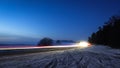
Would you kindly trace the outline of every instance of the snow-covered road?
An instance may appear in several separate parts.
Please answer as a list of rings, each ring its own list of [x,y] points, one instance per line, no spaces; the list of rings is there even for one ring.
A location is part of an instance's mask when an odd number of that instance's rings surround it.
[[[94,46],[84,49],[79,49],[79,48],[63,51],[53,51],[47,52],[35,53],[23,55],[15,56],[1,57],[0,60],[0,68],[120,68],[120,50],[114,49],[108,48],[110,47],[98,46]]]

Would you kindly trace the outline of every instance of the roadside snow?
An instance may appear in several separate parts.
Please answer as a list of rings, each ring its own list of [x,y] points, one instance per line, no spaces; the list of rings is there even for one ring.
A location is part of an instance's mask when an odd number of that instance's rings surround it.
[[[48,52],[36,53],[25,55],[14,56],[8,57],[1,57],[0,60],[0,68],[120,68],[120,50],[116,49],[113,49],[109,47],[101,46],[93,46],[89,48],[81,49],[80,48],[64,51],[54,51]]]

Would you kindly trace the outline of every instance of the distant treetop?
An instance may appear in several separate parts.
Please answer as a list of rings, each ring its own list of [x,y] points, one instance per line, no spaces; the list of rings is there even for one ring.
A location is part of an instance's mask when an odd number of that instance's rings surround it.
[[[41,39],[38,44],[38,46],[49,46],[53,44],[53,40],[50,38],[46,37],[42,39]]]

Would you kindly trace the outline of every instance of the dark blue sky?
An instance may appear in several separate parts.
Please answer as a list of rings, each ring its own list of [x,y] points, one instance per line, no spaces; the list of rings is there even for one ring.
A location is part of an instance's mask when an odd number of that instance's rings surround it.
[[[109,18],[111,16],[116,14],[120,14],[120,0],[0,0],[0,42],[14,42],[16,41],[21,43],[22,42],[28,42],[35,43],[36,39],[37,41],[40,39],[44,37],[49,37],[55,39],[61,39],[80,40],[87,40],[88,36],[90,36],[91,33],[96,31],[98,27],[98,26],[102,26]],[[33,41],[35,42],[30,42]]]

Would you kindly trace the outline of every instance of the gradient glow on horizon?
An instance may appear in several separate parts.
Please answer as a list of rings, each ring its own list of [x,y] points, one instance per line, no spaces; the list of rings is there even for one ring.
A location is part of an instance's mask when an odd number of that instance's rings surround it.
[[[29,42],[28,43],[32,41],[32,39],[40,39],[44,37],[49,37],[55,39],[61,39],[80,40],[87,40],[88,36],[90,36],[91,33],[97,30],[98,27],[102,25],[108,20],[110,16],[117,14],[120,14],[120,0],[28,0],[0,0],[0,37],[4,38],[5,42],[7,39],[9,43],[9,39],[21,41],[23,42],[25,41],[22,41],[23,37],[24,37],[25,40],[29,40]],[[0,42],[4,40],[2,39],[0,39]]]

